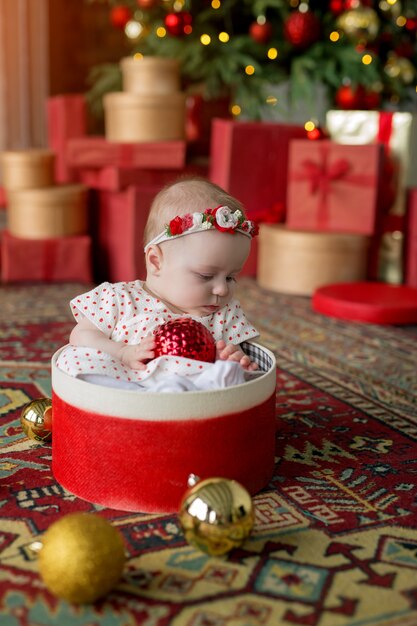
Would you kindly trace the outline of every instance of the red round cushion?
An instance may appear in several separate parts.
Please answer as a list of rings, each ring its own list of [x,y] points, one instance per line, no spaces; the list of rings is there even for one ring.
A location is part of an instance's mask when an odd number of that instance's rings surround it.
[[[312,299],[312,307],[314,311],[333,317],[351,321],[358,321],[379,324],[410,324],[417,323],[417,289],[402,285],[393,285],[377,282],[353,282],[327,285],[319,288],[314,292]]]

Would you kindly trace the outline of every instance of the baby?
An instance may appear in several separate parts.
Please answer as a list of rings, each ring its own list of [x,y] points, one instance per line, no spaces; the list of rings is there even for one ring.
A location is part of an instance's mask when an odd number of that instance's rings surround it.
[[[220,387],[243,381],[242,372],[253,372],[258,366],[241,349],[240,344],[256,337],[258,333],[245,317],[238,301],[233,298],[236,279],[248,256],[252,237],[258,233],[255,224],[245,218],[241,204],[219,187],[205,179],[181,179],[159,192],[152,203],[144,235],[146,268],[146,280],[112,284],[105,283],[71,301],[71,308],[77,323],[70,335],[70,345],[59,355],[58,366],[71,375],[102,384],[124,388],[145,387],[155,390],[171,390],[173,377],[178,389],[195,389],[215,386],[210,368],[218,363],[216,375]],[[216,364],[211,364],[180,357],[155,357],[153,331],[161,324],[186,316],[206,325],[216,341]]]

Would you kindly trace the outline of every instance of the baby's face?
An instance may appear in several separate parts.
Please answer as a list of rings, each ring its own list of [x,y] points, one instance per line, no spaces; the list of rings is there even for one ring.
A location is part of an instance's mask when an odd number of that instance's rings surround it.
[[[200,317],[211,315],[232,299],[237,275],[241,270],[246,260],[250,250],[250,238],[240,233],[224,233],[214,230],[187,235],[171,241],[164,242],[161,246],[163,254],[163,260],[160,274],[158,278],[158,295],[172,306],[174,311]]]

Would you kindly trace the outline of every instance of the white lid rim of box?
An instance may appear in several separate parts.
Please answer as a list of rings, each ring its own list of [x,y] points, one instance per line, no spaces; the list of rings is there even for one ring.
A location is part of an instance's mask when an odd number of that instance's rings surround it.
[[[271,368],[261,376],[239,385],[215,390],[202,390],[175,393],[171,392],[164,393],[121,390],[90,383],[68,375],[57,367],[56,362],[62,348],[52,356],[52,389],[64,402],[81,409],[115,417],[153,421],[176,421],[182,419],[202,419],[215,418],[247,410],[268,400],[275,391],[276,385],[276,362],[273,353],[263,346],[258,347],[269,356],[272,362]]]

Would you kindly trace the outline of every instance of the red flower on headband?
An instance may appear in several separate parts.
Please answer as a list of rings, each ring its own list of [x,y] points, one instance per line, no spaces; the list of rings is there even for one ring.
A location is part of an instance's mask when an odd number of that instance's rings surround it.
[[[169,223],[169,229],[172,236],[178,235],[183,233],[184,229],[183,219],[179,216],[174,217]]]

